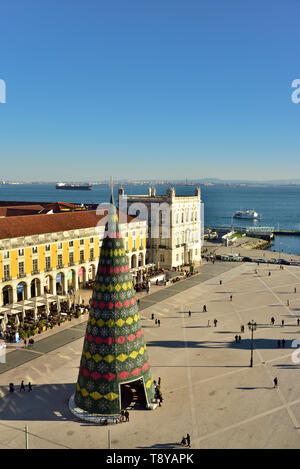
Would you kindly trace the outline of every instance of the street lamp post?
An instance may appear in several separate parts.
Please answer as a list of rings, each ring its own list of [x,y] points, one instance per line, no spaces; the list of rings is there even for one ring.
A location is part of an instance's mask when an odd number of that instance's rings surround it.
[[[253,367],[253,333],[255,329],[256,331],[256,322],[252,321],[248,323],[248,326],[251,331],[251,354],[250,363],[250,367]]]

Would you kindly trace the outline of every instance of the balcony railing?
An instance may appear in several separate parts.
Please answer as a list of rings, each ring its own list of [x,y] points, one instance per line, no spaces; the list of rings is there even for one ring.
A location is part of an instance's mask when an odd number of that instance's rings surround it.
[[[12,280],[12,279],[11,275],[5,275],[3,279],[3,281],[8,281]]]
[[[48,272],[52,270],[52,267],[45,267],[45,272]]]
[[[22,278],[26,277],[26,273],[18,273],[18,278]]]
[[[37,269],[33,269],[32,271],[32,275],[34,275],[39,274],[39,270]]]

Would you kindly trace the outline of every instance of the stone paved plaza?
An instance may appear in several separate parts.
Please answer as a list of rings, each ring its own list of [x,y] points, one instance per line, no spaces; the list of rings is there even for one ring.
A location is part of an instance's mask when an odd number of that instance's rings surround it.
[[[212,275],[203,276],[200,284],[201,275],[174,285],[171,296],[162,291],[156,304],[152,296],[143,298],[141,316],[154,379],[161,377],[161,387],[164,401],[161,407],[153,411],[130,410],[130,422],[109,426],[112,448],[178,448],[177,444],[186,433],[191,434],[191,448],[300,448],[300,392],[299,365],[292,361],[292,341],[300,338],[300,327],[296,324],[300,312],[300,267],[285,266],[282,271],[278,265],[235,264],[215,263]],[[77,421],[68,409],[68,398],[74,393],[82,347],[85,322],[79,322],[66,332],[69,336],[65,346],[59,339],[47,348],[41,340],[32,351],[22,350],[8,354],[30,354],[29,360],[14,368],[2,369],[0,376],[0,448],[25,448],[24,426],[29,425],[29,448],[108,448],[108,428]],[[256,320],[254,366],[250,369],[250,333],[246,323]],[[33,382],[33,392],[19,392],[19,385],[22,379]],[[161,327],[156,327],[150,318],[153,312],[161,321]],[[16,393],[8,394],[8,382],[14,382],[17,388]],[[276,342],[285,338],[285,347],[278,348]],[[273,385],[275,375],[280,383],[276,390]],[[243,336],[241,342],[235,343],[235,334]],[[276,321],[273,327],[269,321],[273,315]],[[240,332],[241,325],[245,325],[245,333]],[[214,318],[218,319],[217,328],[213,324]],[[204,303],[208,312],[202,312]]]

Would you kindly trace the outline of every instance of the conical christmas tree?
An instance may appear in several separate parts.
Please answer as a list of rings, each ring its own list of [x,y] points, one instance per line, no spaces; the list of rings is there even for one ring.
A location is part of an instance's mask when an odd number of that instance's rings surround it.
[[[144,385],[146,404],[150,404],[154,395],[154,387],[143,332],[124,245],[119,229],[117,213],[112,194],[110,208],[100,255],[97,273],[94,286],[88,322],[84,342],[78,378],[74,400],[76,406],[90,414],[100,414],[109,415],[119,413],[121,408],[121,385],[138,380]]]

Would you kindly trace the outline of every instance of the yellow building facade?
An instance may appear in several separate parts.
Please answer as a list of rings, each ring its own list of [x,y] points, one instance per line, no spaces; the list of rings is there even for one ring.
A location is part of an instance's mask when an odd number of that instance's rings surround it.
[[[104,226],[95,226],[92,213],[85,215],[81,212],[82,218],[74,217],[74,226],[72,226],[72,213],[13,217],[0,220],[0,234],[6,231],[12,236],[0,239],[0,306],[15,303],[48,293],[65,295],[70,291],[74,292],[81,288],[90,280],[94,280],[97,271],[99,254],[104,232]],[[147,222],[131,218],[125,223],[119,224],[134,280],[139,281],[147,268],[147,257],[146,253],[147,239]],[[48,229],[44,224],[51,226],[50,221],[53,226],[59,225],[59,231],[43,232]],[[17,223],[16,218],[21,218],[24,223],[23,236],[22,230]],[[82,219],[85,219],[85,225],[91,224],[92,226],[83,226]],[[53,217],[52,219],[40,217]]]

